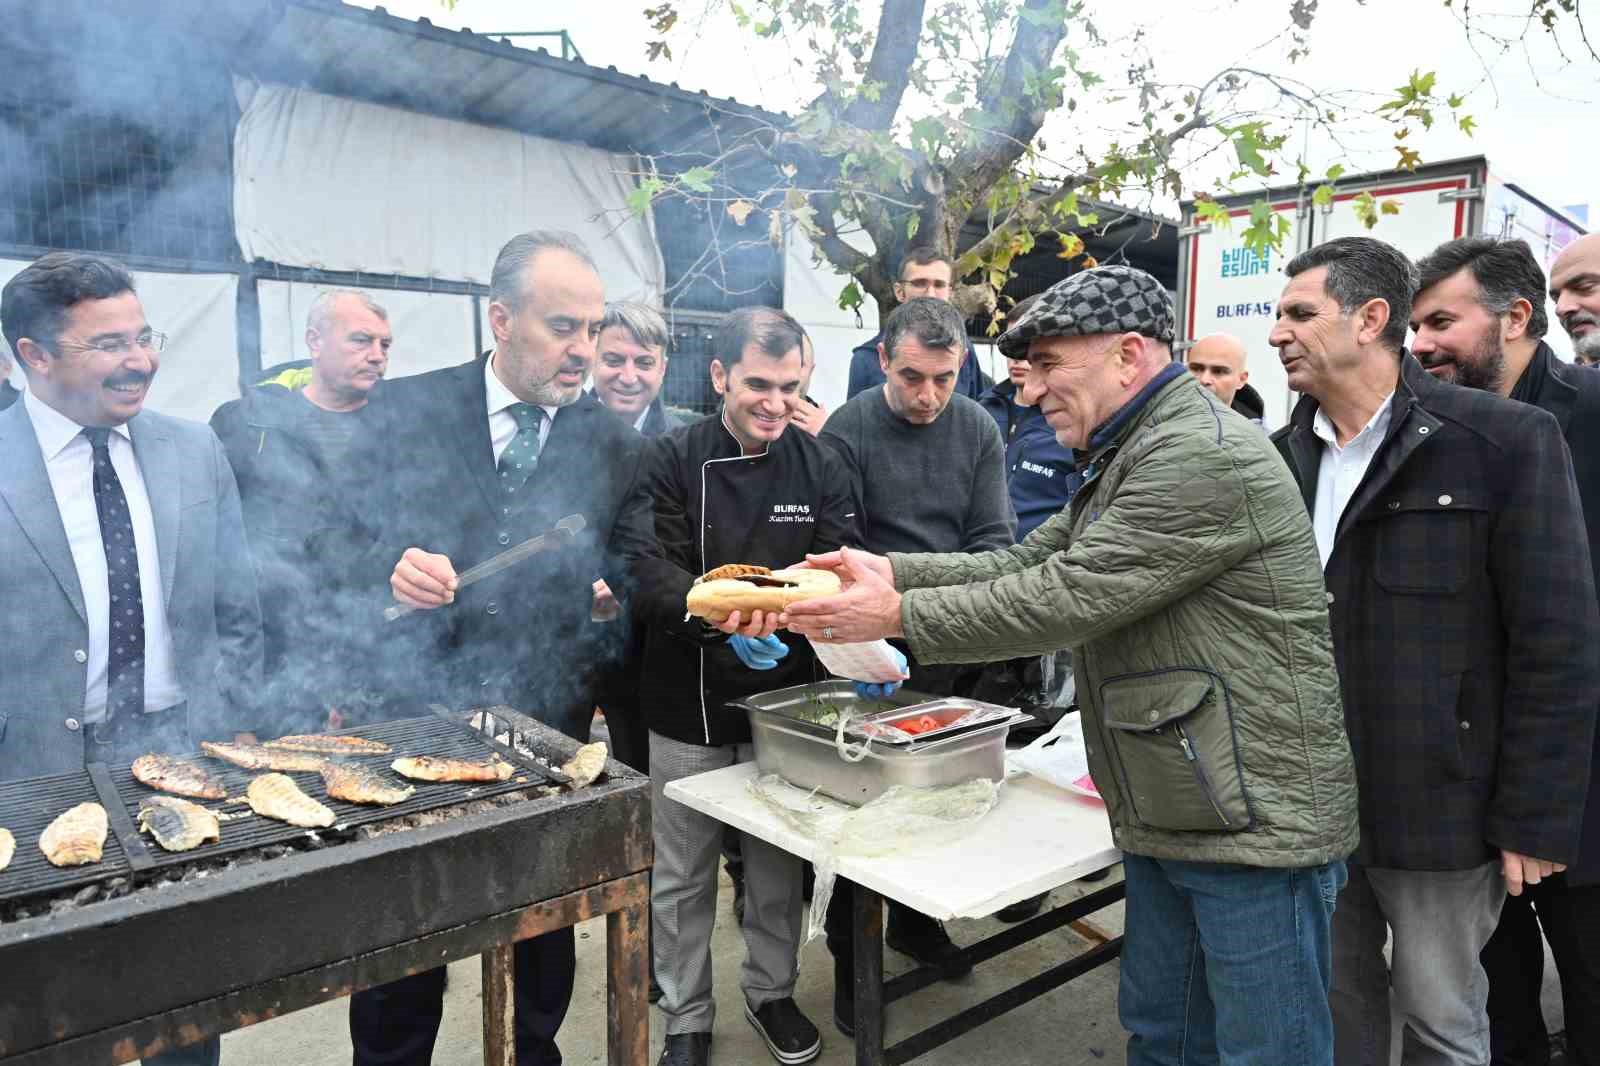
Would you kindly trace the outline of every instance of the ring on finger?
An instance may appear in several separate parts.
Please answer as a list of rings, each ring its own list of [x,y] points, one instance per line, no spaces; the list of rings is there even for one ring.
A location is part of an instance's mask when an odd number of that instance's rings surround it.
[[[833,627],[829,626],[825,626],[821,632],[822,638],[825,640],[832,640],[834,633]]]

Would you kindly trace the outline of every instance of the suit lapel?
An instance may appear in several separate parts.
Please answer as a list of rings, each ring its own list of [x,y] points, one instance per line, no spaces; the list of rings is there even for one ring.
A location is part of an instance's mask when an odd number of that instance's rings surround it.
[[[176,554],[180,533],[181,495],[182,483],[176,446],[164,429],[142,416],[136,416],[129,424],[130,434],[151,510],[156,534],[164,606],[170,608],[174,582]]]
[[[37,438],[23,402],[19,401],[0,416],[0,453],[8,457],[0,466],[0,498],[11,511],[26,537],[55,577],[62,590],[80,617],[87,623],[87,616],[77,572]]]
[[[456,393],[454,401],[447,406],[446,416],[450,421],[456,445],[455,453],[461,457],[487,508],[498,516],[502,505],[487,415],[487,399],[483,376],[486,359],[480,359],[457,369],[454,381]]]

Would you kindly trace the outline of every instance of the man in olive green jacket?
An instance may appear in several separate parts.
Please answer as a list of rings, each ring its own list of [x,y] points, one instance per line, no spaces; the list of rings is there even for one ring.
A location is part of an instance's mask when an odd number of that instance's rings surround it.
[[[1013,548],[976,555],[835,553],[812,561],[842,573],[843,594],[790,607],[784,624],[814,640],[846,642],[904,635],[921,662],[990,661],[1072,647],[1090,765],[1126,863],[1127,911],[1120,1004],[1131,1066],[1170,1062],[1331,1066],[1329,925],[1346,858],[1357,845],[1356,780],[1344,726],[1318,554],[1301,494],[1259,429],[1223,407],[1171,358],[1172,306],[1156,279],[1127,267],[1100,267],[1058,282],[999,342],[1004,354],[1031,362],[1025,392],[1077,458],[1086,482],[1069,507]]]

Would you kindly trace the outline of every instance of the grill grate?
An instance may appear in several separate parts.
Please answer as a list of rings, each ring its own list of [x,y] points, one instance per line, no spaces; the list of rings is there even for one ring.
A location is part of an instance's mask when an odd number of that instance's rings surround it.
[[[63,871],[49,865],[37,848],[37,837],[53,818],[75,803],[100,800],[88,772],[0,784],[0,824],[12,830],[17,839],[17,859],[0,876],[0,900],[49,892],[148,869],[153,872],[315,835],[330,843],[349,838],[357,827],[559,781],[555,775],[515,750],[499,744],[456,719],[431,715],[377,724],[340,732],[386,742],[393,750],[388,754],[340,759],[365,765],[398,783],[414,784],[416,792],[402,803],[382,807],[358,805],[328,798],[320,774],[290,773],[303,792],[334,810],[337,820],[332,828],[309,830],[253,814],[247,804],[194,800],[215,811],[248,816],[222,822],[220,841],[181,853],[166,852],[146,834],[129,843],[139,861],[132,863],[117,838],[115,818],[102,863]],[[389,769],[389,762],[405,754],[482,759],[492,751],[519,767],[507,782],[437,783],[407,781]],[[135,780],[128,765],[108,767],[108,782],[134,825],[142,798],[158,794]],[[223,782],[230,797],[242,798],[251,780],[262,772],[242,769],[201,754],[191,756]]]
[[[55,818],[79,803],[100,801],[87,772],[77,772],[8,782],[0,785],[0,825],[10,830],[16,840],[16,854],[7,868],[0,872],[0,899],[43,890],[58,891],[130,873],[130,863],[114,830],[109,831],[100,863],[70,868],[56,868],[50,864],[38,847],[40,836]]]

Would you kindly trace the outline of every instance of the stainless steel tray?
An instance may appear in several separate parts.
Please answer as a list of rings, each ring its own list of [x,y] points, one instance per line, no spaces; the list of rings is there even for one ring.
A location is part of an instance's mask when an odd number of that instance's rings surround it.
[[[930,696],[903,689],[888,697],[866,700],[858,698],[850,681],[826,681],[756,695],[733,702],[749,713],[758,768],[764,773],[775,773],[798,787],[813,788],[844,802],[858,805],[874,799],[892,786],[933,787],[958,783],[981,777],[1000,782],[1004,776],[1004,740],[1012,723],[1026,717],[1017,710],[979,702]],[[850,763],[840,757],[835,745],[836,722],[825,722],[826,716],[849,711],[863,716],[863,727],[846,729],[853,747],[872,739],[861,762]],[[949,724],[915,737],[892,727],[893,721],[925,713],[949,717]]]

